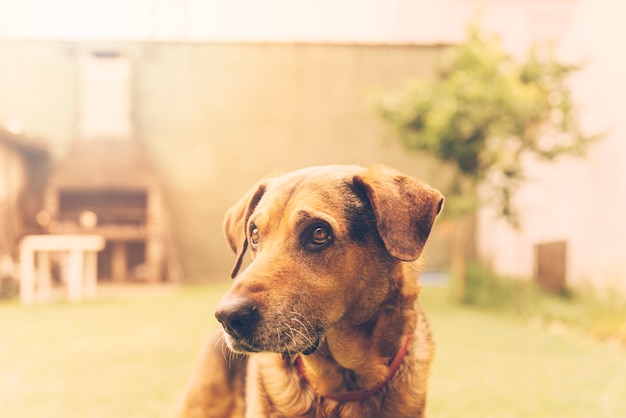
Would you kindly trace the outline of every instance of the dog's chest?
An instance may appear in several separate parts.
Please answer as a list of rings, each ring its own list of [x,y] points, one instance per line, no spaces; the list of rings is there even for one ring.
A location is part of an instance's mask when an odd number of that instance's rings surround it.
[[[263,398],[265,409],[263,416],[269,418],[365,418],[369,417],[382,418],[400,418],[408,415],[400,413],[401,407],[397,410],[390,411],[390,407],[384,407],[384,398],[374,397],[362,402],[350,402],[342,403],[329,399],[315,395],[308,396],[304,393],[308,390],[306,389],[299,395],[305,395],[306,401],[302,398],[298,401],[288,404],[281,404],[268,397]],[[399,401],[396,406],[400,406],[401,400],[396,400]],[[414,417],[421,417],[419,413]],[[409,414],[413,418],[415,414]]]
[[[374,404],[352,403],[339,404],[333,401],[328,401],[316,399],[305,414],[276,410],[270,411],[265,415],[269,418],[292,418],[296,417],[309,418],[364,418],[368,417],[385,418],[398,418],[401,416],[394,413],[390,414],[382,414],[378,405]]]
[[[386,388],[362,401],[350,402],[340,402],[317,395],[313,389],[293,368],[286,367],[283,360],[273,360],[271,356],[251,357],[249,376],[257,376],[247,381],[253,386],[248,386],[247,404],[260,407],[254,414],[249,412],[245,417],[286,418],[365,418],[369,417],[382,418],[400,418],[404,417],[419,418],[421,414],[421,407],[410,400],[420,398],[419,394],[391,388],[397,383],[391,382]],[[399,396],[400,392],[407,396]]]

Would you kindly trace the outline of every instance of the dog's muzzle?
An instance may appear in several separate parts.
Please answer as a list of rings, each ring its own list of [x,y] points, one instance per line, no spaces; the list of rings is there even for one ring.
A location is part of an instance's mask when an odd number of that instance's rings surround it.
[[[311,329],[296,329],[298,324],[289,324],[288,321],[272,325],[263,323],[262,316],[260,309],[254,302],[246,299],[231,299],[220,303],[216,311],[216,317],[228,335],[227,342],[233,351],[253,353],[262,351],[293,355],[299,353],[306,355],[312,354],[318,349],[322,334],[318,328],[315,332]]]
[[[215,314],[217,319],[222,325],[225,331],[229,333],[233,338],[238,339],[250,340],[259,321],[260,316],[258,307],[254,303],[247,301],[237,301],[234,303],[220,304]]]

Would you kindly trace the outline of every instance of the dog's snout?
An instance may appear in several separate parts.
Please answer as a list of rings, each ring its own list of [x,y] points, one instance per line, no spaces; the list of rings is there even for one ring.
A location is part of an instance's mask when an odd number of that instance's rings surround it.
[[[240,337],[249,337],[252,333],[258,322],[259,318],[259,310],[255,303],[245,300],[242,300],[232,303],[221,304],[216,311],[216,318],[230,334],[234,334]]]

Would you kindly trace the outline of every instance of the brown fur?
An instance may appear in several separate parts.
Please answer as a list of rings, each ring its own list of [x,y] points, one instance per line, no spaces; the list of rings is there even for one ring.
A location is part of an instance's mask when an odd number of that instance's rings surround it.
[[[367,169],[349,166],[329,166],[309,168],[261,182],[228,211],[224,225],[227,241],[238,257],[232,275],[236,279],[215,313],[224,325],[211,339],[199,369],[183,398],[179,417],[371,417],[382,418],[423,417],[425,407],[428,373],[433,353],[430,328],[417,300],[419,291],[416,263],[444,199],[439,192],[414,179],[383,166],[374,166]],[[330,399],[352,391],[365,391],[385,380],[390,364],[406,335],[411,335],[408,352],[399,368],[382,389],[366,399],[355,402],[340,402]],[[330,232],[331,240],[313,240],[314,232],[319,226]],[[252,253],[252,263],[237,276],[247,249]],[[301,358],[308,382],[300,376],[294,365],[296,357]]]

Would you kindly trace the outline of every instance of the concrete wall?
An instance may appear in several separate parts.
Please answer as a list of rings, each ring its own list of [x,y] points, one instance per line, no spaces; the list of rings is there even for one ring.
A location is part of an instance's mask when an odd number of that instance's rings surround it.
[[[437,171],[432,162],[407,154],[393,141],[373,110],[369,98],[374,89],[398,89],[415,76],[429,77],[441,48],[412,46],[367,45],[216,43],[110,43],[18,41],[0,43],[0,120],[20,119],[27,131],[49,139],[57,155],[62,155],[68,144],[77,139],[80,111],[78,103],[80,57],[95,50],[116,51],[128,57],[132,66],[131,101],[137,139],[143,143],[156,169],[172,219],[173,230],[186,276],[192,281],[226,275],[233,259],[222,238],[221,223],[225,210],[256,181],[271,172],[292,170],[303,166],[332,163],[368,164],[383,162],[437,185]],[[438,250],[429,255],[431,266],[440,268],[446,255]],[[431,248],[442,248],[436,235]]]

